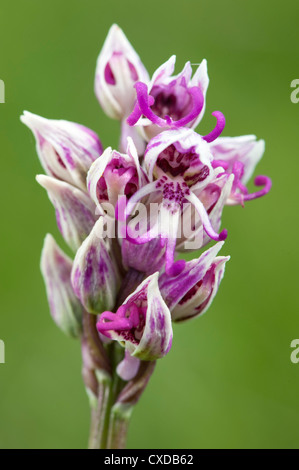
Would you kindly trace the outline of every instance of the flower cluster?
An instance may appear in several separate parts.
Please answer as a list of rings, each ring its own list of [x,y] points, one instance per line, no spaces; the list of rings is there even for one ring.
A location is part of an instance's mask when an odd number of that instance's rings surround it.
[[[181,322],[201,315],[208,309],[219,287],[229,256],[218,256],[228,232],[220,227],[224,205],[237,205],[262,196],[270,191],[271,181],[266,175],[255,177],[256,192],[250,193],[246,186],[264,152],[264,142],[251,135],[236,137],[220,137],[225,126],[225,118],[219,110],[212,113],[216,120],[215,128],[205,136],[193,131],[204,115],[208,85],[207,63],[204,59],[193,75],[190,61],[179,74],[174,75],[175,55],[156,70],[151,79],[137,54],[119,27],[114,25],[110,30],[97,62],[95,82],[95,93],[103,109],[109,117],[120,121],[121,132],[119,149],[104,149],[96,133],[81,125],[63,120],[49,120],[25,111],[21,119],[32,131],[36,139],[37,152],[46,174],[37,176],[38,183],[45,188],[55,209],[58,228],[74,254],[73,260],[58,247],[52,236],[47,235],[42,254],[41,266],[52,316],[63,331],[74,336],[81,336],[86,382],[89,389],[94,391],[94,370],[105,366],[96,364],[90,349],[86,348],[86,332],[84,328],[84,315],[92,313],[96,317],[97,337],[95,341],[105,352],[113,340],[122,345],[124,353],[116,366],[118,375],[125,381],[133,380],[140,368],[141,361],[153,361],[166,355],[172,344],[172,322]],[[211,247],[201,251],[200,256],[187,262],[177,258],[179,252],[202,249],[211,242]]]

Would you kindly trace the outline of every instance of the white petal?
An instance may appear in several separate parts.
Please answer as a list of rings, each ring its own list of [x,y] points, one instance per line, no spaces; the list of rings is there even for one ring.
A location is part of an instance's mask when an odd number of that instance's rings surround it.
[[[204,59],[199,66],[191,80],[190,85],[191,87],[196,86],[200,88],[204,96],[204,105],[202,110],[196,120],[192,126],[195,129],[201,120],[204,114],[206,106],[206,95],[209,84],[209,79],[207,69],[207,63],[206,59]]]

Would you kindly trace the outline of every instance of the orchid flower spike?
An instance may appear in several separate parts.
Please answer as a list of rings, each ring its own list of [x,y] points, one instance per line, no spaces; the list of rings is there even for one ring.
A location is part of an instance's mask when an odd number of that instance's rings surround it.
[[[65,241],[74,253],[73,261],[57,245],[51,236],[47,235],[42,252],[41,267],[52,317],[62,331],[80,339],[83,363],[83,378],[92,408],[90,448],[114,448],[123,446],[129,414],[138,401],[154,369],[156,360],[167,355],[172,345],[172,322],[182,322],[203,314],[210,306],[219,288],[229,256],[218,256],[228,232],[220,227],[225,205],[243,204],[269,193],[271,186],[271,179],[261,174],[254,179],[258,189],[251,194],[246,186],[264,152],[264,142],[251,135],[232,138],[221,136],[225,126],[225,116],[219,111],[215,111],[216,124],[206,136],[193,131],[204,115],[209,81],[205,59],[193,74],[191,63],[187,62],[182,71],[174,76],[176,56],[172,57],[156,70],[151,80],[139,57],[120,28],[113,24],[96,63],[95,93],[106,114],[120,123],[119,148],[103,148],[96,133],[81,125],[63,120],[49,120],[25,111],[21,119],[33,132],[39,157],[46,174],[37,176],[38,183],[45,189],[54,207],[58,227]],[[191,259],[190,250],[202,249],[199,258]],[[188,260],[180,259],[178,253],[189,250]]]

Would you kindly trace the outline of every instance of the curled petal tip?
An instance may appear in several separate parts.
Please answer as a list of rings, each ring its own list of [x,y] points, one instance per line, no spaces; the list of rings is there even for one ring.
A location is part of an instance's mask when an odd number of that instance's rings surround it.
[[[254,179],[254,184],[259,187],[264,185],[263,189],[262,189],[251,194],[246,194],[243,196],[243,200],[246,201],[252,200],[263,196],[267,194],[270,190],[272,186],[272,182],[271,179],[267,176],[263,175],[259,175]]]
[[[268,177],[263,175],[259,175],[255,178],[254,183],[257,186],[263,186],[263,185],[267,186],[268,192],[271,189],[272,183],[271,179]]]
[[[224,229],[219,235],[219,241],[223,241],[226,240],[228,233],[226,229]]]

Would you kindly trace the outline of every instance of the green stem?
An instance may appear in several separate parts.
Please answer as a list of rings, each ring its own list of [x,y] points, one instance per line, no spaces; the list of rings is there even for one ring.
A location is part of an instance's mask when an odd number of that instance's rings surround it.
[[[98,382],[98,400],[95,408],[92,408],[91,425],[89,444],[89,449],[105,449],[109,448],[107,442],[110,423],[110,418],[115,401],[123,385],[123,381],[118,376],[116,372],[116,367],[122,358],[123,350],[118,344],[112,343],[109,348],[109,355],[113,368],[113,372],[112,379],[104,373],[104,374],[100,371],[96,371],[96,375]]]
[[[90,368],[89,361],[84,369],[85,385],[97,402],[92,405],[91,428],[89,442],[89,449],[125,449],[129,421],[133,407],[139,399],[149,379],[155,364],[141,363],[138,373],[135,378],[127,383],[120,378],[116,371],[117,366],[124,357],[124,349],[114,342],[105,348],[98,336],[96,328],[96,317],[86,313],[84,317],[84,342],[88,347],[89,360],[94,367]],[[143,280],[144,274],[130,268],[124,279],[116,303],[115,310],[120,306],[128,295],[133,292],[136,287]]]
[[[110,418],[110,423],[108,436],[107,443],[107,449],[126,449],[126,444],[128,429],[129,424],[132,411],[132,407],[125,405],[117,404],[112,407]]]
[[[99,381],[98,392],[98,398],[97,403],[95,408],[92,408],[91,426],[89,442],[89,449],[105,449],[106,445],[109,423],[109,419],[111,407],[111,381],[109,378],[105,378],[101,377]]]

